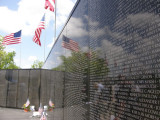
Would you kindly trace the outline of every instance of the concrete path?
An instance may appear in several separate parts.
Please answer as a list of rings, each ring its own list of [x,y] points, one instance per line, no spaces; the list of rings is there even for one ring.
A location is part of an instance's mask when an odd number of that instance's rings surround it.
[[[0,120],[40,120],[40,118],[36,117],[30,117],[32,116],[32,112],[25,112],[22,110],[18,109],[4,108],[0,108]],[[52,116],[53,112],[48,112],[49,116],[48,114],[48,120],[52,120],[53,114]]]

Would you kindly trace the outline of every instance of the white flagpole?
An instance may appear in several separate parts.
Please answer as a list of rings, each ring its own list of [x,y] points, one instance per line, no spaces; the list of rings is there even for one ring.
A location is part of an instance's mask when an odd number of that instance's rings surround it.
[[[19,66],[21,69],[21,44],[23,43],[20,43],[20,66]]]
[[[44,20],[45,24],[45,32],[44,45],[44,63],[45,61],[45,49],[46,37],[46,10],[45,12],[45,16]]]
[[[45,48],[46,36],[46,31],[45,29],[45,33],[44,46],[44,63],[45,61]]]
[[[55,36],[54,34],[55,38],[55,42],[56,40],[56,12],[57,0],[55,0]]]

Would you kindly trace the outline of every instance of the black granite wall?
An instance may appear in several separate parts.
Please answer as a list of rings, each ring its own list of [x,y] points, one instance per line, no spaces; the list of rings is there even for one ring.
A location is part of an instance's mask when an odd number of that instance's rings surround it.
[[[113,119],[130,120],[158,120],[160,112],[159,109],[159,94],[160,90],[159,85],[159,60],[160,42],[159,38],[160,28],[159,30],[160,19],[159,0],[82,0],[78,0],[76,5],[57,40],[52,49],[45,63],[44,68],[46,69],[50,69],[64,72],[64,120],[107,120]],[[70,41],[69,45],[64,45],[63,41]]]
[[[27,100],[28,97],[30,101],[30,104],[35,106],[37,110],[39,107],[40,103],[42,103],[42,105],[47,105],[49,104],[49,100],[51,99],[55,105],[55,108],[62,108],[63,102],[63,83],[62,85],[64,78],[63,80],[64,73],[62,72],[48,70],[44,70],[40,69],[32,70],[31,69],[25,70],[20,69],[18,70],[0,70],[0,96],[0,106],[2,107],[21,108],[22,108],[23,104],[25,104]]]

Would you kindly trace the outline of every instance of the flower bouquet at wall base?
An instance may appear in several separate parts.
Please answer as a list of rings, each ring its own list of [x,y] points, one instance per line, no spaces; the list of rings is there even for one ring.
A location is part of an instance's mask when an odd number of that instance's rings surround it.
[[[22,108],[24,109],[24,112],[29,112],[30,110],[30,102],[28,98],[27,101],[23,106]]]
[[[54,107],[55,108],[54,104],[50,99],[49,104],[48,110],[50,111],[53,111]]]

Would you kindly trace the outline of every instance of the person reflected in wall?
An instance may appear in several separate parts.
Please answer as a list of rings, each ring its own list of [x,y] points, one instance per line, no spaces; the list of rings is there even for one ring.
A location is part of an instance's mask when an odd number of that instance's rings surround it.
[[[104,89],[104,85],[101,84],[103,83],[95,83],[94,86],[96,89],[98,93],[102,93],[102,92]]]
[[[95,110],[96,114],[94,114],[94,119],[96,120],[100,120],[100,115],[99,108],[101,100],[102,93],[104,89],[104,85],[101,83],[97,83],[97,81],[94,85],[95,90],[94,99]]]
[[[121,74],[117,76],[118,79],[114,81],[114,85],[112,87],[112,94],[111,92],[112,96],[112,100],[113,108],[114,111],[112,115],[111,115],[113,119],[113,115],[114,117],[114,119],[112,120],[126,120],[124,116],[124,113],[126,112],[124,112],[126,101],[127,100],[123,99],[121,93],[123,93],[125,89],[126,92],[126,88],[127,89],[129,89],[125,87],[126,81],[126,77],[123,75]],[[127,94],[131,93],[130,92],[130,90],[127,90],[128,91]],[[124,97],[128,98],[128,94],[127,96]]]
[[[113,120],[117,120],[119,116],[118,112],[120,111],[117,111],[118,107],[117,109],[118,105],[117,107],[116,103],[119,103],[118,94],[120,87],[120,86],[117,82],[115,79],[114,84],[113,86],[112,84],[111,93],[111,106],[109,106],[113,108],[113,111],[110,112],[113,112],[111,115],[110,119]]]
[[[141,91],[138,85],[134,82],[126,77],[127,76],[121,75],[119,75],[118,78],[119,83],[118,85],[119,87],[116,91],[116,85],[114,86],[114,90],[112,90],[116,92],[113,94],[115,94],[113,98],[115,98],[115,102],[113,103],[115,103],[114,108],[115,106],[115,120],[117,119],[120,120],[128,120],[127,115],[128,113],[132,114],[133,107],[134,105],[130,104],[130,101],[134,102],[135,104],[135,106],[138,101],[138,96],[134,97],[133,95],[132,97],[132,93],[137,94],[137,96],[140,92]],[[129,107],[129,108],[127,107],[128,105]],[[126,95],[123,95],[124,94]]]
[[[17,81],[18,80],[14,80],[13,77],[13,70],[6,70],[5,79],[12,83],[16,83]]]

